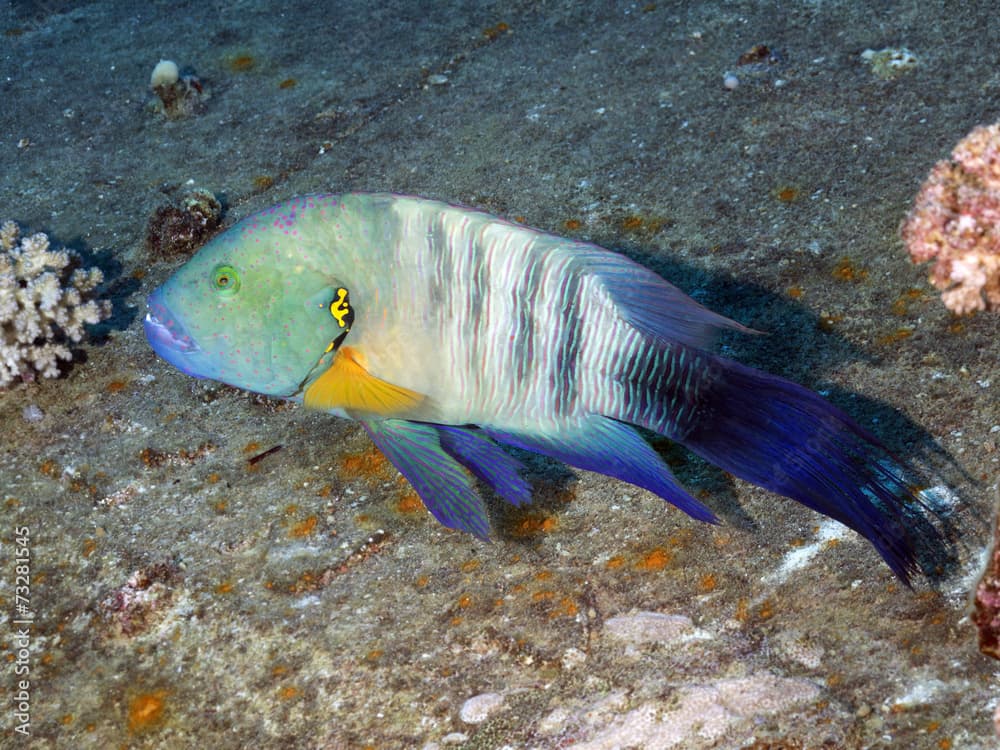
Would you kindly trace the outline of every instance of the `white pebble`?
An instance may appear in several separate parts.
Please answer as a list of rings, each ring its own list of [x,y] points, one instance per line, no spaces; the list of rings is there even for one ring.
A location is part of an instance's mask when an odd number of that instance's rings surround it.
[[[155,88],[161,86],[171,86],[177,82],[179,78],[179,69],[176,63],[170,60],[165,60],[161,59],[154,68],[150,78],[150,87]]]
[[[34,404],[30,404],[22,409],[22,416],[25,421],[32,423],[39,422],[44,418],[44,414],[40,408]]]
[[[604,632],[610,636],[634,645],[653,643],[678,643],[694,633],[695,629],[690,618],[679,615],[670,615],[654,612],[640,612],[633,614],[613,617],[604,622]]]
[[[725,89],[729,90],[733,90],[738,87],[740,82],[738,77],[732,73],[725,73],[723,80],[723,85]]]
[[[469,724],[478,724],[483,722],[502,708],[504,704],[504,697],[497,693],[484,693],[465,700],[459,714],[462,721]]]
[[[585,652],[575,647],[572,647],[565,650],[561,659],[562,668],[568,671],[577,668],[585,663],[587,656]]]

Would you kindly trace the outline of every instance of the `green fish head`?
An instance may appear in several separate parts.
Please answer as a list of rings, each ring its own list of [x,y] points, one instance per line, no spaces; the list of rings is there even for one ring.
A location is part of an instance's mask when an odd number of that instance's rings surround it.
[[[266,227],[258,215],[247,218],[208,243],[148,298],[144,327],[147,338],[157,354],[188,375],[215,380],[274,397],[296,398],[304,386],[329,366],[333,352],[350,329],[354,313],[350,303],[348,287],[319,268],[321,253],[303,245],[301,238],[290,240]]]

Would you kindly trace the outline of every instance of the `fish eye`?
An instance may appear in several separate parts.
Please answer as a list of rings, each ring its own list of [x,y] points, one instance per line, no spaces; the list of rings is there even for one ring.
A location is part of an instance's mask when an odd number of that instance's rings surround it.
[[[240,287],[240,280],[239,275],[235,268],[229,265],[218,265],[213,272],[213,286],[216,291],[227,294],[232,294],[238,291]]]

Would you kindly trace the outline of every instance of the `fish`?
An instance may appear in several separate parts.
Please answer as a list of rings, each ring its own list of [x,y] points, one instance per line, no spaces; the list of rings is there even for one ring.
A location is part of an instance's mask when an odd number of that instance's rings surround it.
[[[659,434],[735,476],[804,505],[849,527],[868,540],[898,578],[907,584],[921,569],[917,550],[933,531],[907,469],[875,436],[821,396],[803,386],[712,352],[718,334],[757,332],[702,305],[652,271],[625,256],[592,244],[540,231],[477,210],[419,197],[382,193],[300,195],[249,216],[213,238],[148,297],[143,330],[154,352],[180,371],[358,421],[384,455],[411,484],[430,513],[444,526],[488,539],[491,531],[482,485],[515,507],[530,503],[533,491],[511,446],[645,488],[700,522],[718,523],[715,513],[686,490],[636,427]]]

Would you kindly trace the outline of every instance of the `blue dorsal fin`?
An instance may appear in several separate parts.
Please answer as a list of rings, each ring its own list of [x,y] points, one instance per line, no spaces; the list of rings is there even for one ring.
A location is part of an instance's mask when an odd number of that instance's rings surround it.
[[[661,457],[629,426],[606,417],[590,416],[583,419],[575,429],[563,430],[556,434],[517,432],[484,428],[488,435],[502,443],[542,454],[580,468],[620,479],[651,491],[697,520],[713,523],[717,523],[717,518],[709,509],[693,497],[678,483]]]
[[[530,503],[532,495],[531,485],[520,475],[522,464],[509,455],[499,446],[477,428],[436,425],[441,447],[510,504],[518,506]]]
[[[380,420],[366,420],[361,422],[377,447],[411,484],[429,511],[439,522],[447,527],[468,532],[483,540],[489,538],[490,528],[483,501],[474,488],[471,478],[462,465],[443,448],[436,425],[393,419]]]
[[[660,339],[699,348],[711,346],[720,330],[733,330],[745,333],[761,333],[704,307],[682,291],[653,272],[623,256],[582,243],[573,259],[599,279],[624,319],[644,333]]]

